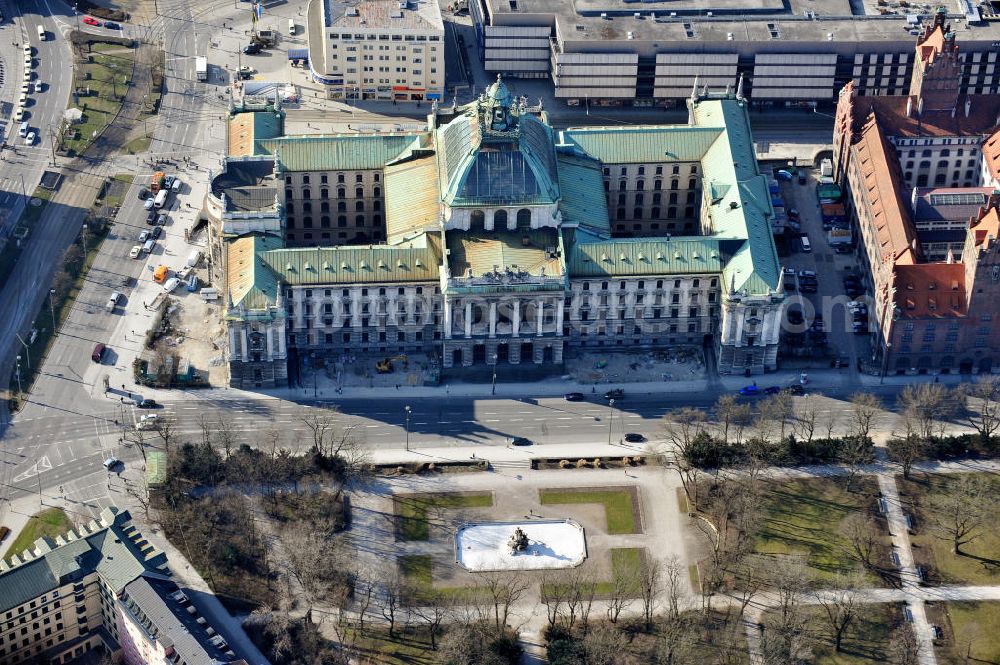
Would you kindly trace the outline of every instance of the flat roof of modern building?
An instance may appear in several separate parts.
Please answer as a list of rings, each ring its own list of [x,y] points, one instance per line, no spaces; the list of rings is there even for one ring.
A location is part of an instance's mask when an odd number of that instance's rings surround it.
[[[443,31],[443,22],[439,5],[436,0],[325,0],[325,25],[330,28],[350,28],[367,32],[382,30],[394,31],[401,30],[428,31]]]
[[[876,0],[855,3],[850,0],[758,0],[752,4],[741,0],[675,0],[668,2],[631,2],[624,0],[515,0],[485,0],[495,25],[539,25],[546,16],[556,24],[559,41],[602,41],[691,42],[693,49],[702,49],[705,42],[751,42],[778,45],[785,43],[830,41],[832,52],[839,51],[845,42],[895,41],[909,45],[914,37],[909,32],[919,27],[916,22],[930,19],[934,6],[893,9],[891,14],[881,14]],[[961,42],[966,45],[977,41],[996,40],[1000,33],[1000,22],[966,23],[965,14],[954,13],[947,16],[961,32]]]

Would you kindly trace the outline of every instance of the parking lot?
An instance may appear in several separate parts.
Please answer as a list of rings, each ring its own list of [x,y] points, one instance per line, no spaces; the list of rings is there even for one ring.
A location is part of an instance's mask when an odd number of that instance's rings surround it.
[[[782,362],[787,367],[801,362],[802,366],[855,366],[859,349],[868,348],[864,327],[854,325],[864,323],[867,309],[855,304],[867,297],[859,279],[845,282],[845,278],[861,278],[854,253],[838,253],[829,242],[816,190],[819,180],[818,169],[800,169],[791,180],[779,181],[779,191],[787,210],[799,227],[787,244],[788,254],[780,259],[785,270],[784,281],[788,304],[786,311],[784,344],[782,350]],[[809,251],[804,251],[804,245],[794,237],[800,234],[808,238]],[[804,183],[800,182],[799,174],[804,174]]]

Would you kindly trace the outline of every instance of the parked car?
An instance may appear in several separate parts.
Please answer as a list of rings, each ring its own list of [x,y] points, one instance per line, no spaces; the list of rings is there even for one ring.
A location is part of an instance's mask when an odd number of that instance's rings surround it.
[[[584,401],[584,394],[580,392],[572,392],[566,394],[565,397],[566,401]]]
[[[739,394],[742,396],[757,396],[760,392],[756,384],[752,384],[744,387],[739,390]]]
[[[24,141],[25,145],[30,145],[28,146],[34,145],[37,136],[35,132],[31,130],[28,134]]]
[[[524,437],[513,437],[510,443],[514,446],[529,446],[533,443],[528,439]]]
[[[138,242],[143,243],[144,243],[149,239],[150,235],[151,234],[147,231],[143,231],[139,234],[138,241]]]
[[[136,426],[137,429],[141,430],[154,429],[158,424],[159,420],[159,416],[155,414],[147,414],[142,416]]]
[[[769,386],[764,388],[762,392],[767,395],[772,395],[780,393],[782,391],[781,387],[777,386]]]
[[[626,442],[633,443],[640,443],[645,441],[646,439],[644,435],[638,433],[634,433],[630,432],[625,434],[624,439]]]
[[[243,48],[242,52],[247,55],[252,55],[259,54],[261,50],[261,45],[254,43],[252,43],[247,45]]]
[[[105,459],[103,463],[104,468],[110,472],[122,466],[123,466],[123,462],[119,459],[115,457],[110,457]]]
[[[131,248],[129,254],[129,258],[136,259],[140,257],[142,250],[142,245],[136,245]]]
[[[806,277],[817,278],[817,274],[815,271],[803,269],[799,271],[799,277]]]
[[[99,27],[103,24],[98,20],[90,16],[85,16],[82,20],[84,24]]]
[[[115,30],[121,30],[121,25],[115,22],[111,21],[107,21],[103,24],[105,28]]]
[[[173,291],[178,287],[180,283],[180,279],[176,277],[170,277],[164,284],[162,288],[164,292],[169,293]]]
[[[142,201],[147,199],[149,195],[149,190],[144,187],[139,189],[138,196],[137,195],[138,200]]]
[[[156,226],[151,230],[151,235],[153,239],[158,239],[161,235],[163,230],[161,226]]]
[[[136,403],[136,407],[142,409],[150,409],[159,407],[158,403],[154,399],[145,398]]]
[[[799,384],[794,384],[789,386],[785,390],[793,395],[800,396],[806,394],[803,386]]]
[[[106,350],[106,344],[99,342],[95,344],[95,346],[92,352],[92,358],[93,362],[98,363],[102,363],[103,356]]]
[[[624,390],[620,388],[616,388],[608,391],[604,395],[604,399],[608,400],[613,399],[622,399],[624,396]]]
[[[792,175],[789,171],[781,169],[783,170],[778,170],[775,174],[777,180],[782,181],[790,182],[794,179]]]
[[[144,208],[148,211],[153,210],[154,206],[154,198],[147,198],[144,203]]]
[[[166,214],[161,213],[157,216],[155,221],[156,225],[160,226],[164,226],[167,222],[168,218]]]

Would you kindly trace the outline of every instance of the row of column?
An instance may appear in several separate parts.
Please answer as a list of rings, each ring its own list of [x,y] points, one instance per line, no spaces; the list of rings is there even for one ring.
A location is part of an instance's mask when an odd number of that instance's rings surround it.
[[[521,317],[521,300],[509,301],[512,307],[512,324],[511,337],[520,337]],[[464,337],[469,338],[473,337],[472,328],[473,322],[472,301],[464,301]],[[545,300],[532,300],[536,307],[536,319],[535,336],[542,336],[545,311]],[[498,320],[497,311],[497,301],[490,301],[489,309],[488,334],[490,338],[496,337]],[[452,301],[446,299],[444,315],[445,325],[445,337],[450,340],[453,336],[452,313]],[[555,329],[557,333],[562,330],[564,318],[563,298],[554,298],[556,314],[556,325]]]

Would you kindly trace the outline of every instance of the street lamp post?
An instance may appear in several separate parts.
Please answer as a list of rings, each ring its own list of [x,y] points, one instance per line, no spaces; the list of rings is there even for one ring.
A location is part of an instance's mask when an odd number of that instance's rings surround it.
[[[411,410],[411,406],[407,405],[404,410],[405,410],[405,450],[409,452],[409,425]]]
[[[608,443],[609,447],[611,445],[612,435],[612,430],[614,411],[614,407],[615,401],[613,397],[609,401],[609,422]]]
[[[23,391],[21,381],[21,368],[20,364],[21,360],[21,356],[19,354],[16,358],[16,375],[18,386],[18,392],[19,396],[23,394]]]
[[[497,369],[498,355],[494,353],[491,357],[493,364],[492,377],[491,394],[495,395],[496,384],[497,374]]]
[[[49,293],[49,297],[50,311],[52,323],[52,332],[55,333],[56,327],[56,322],[54,314],[54,303],[55,289],[50,289]]]
[[[86,261],[87,249],[87,236],[88,224],[84,223],[81,228],[81,240],[84,257],[84,261]]]

